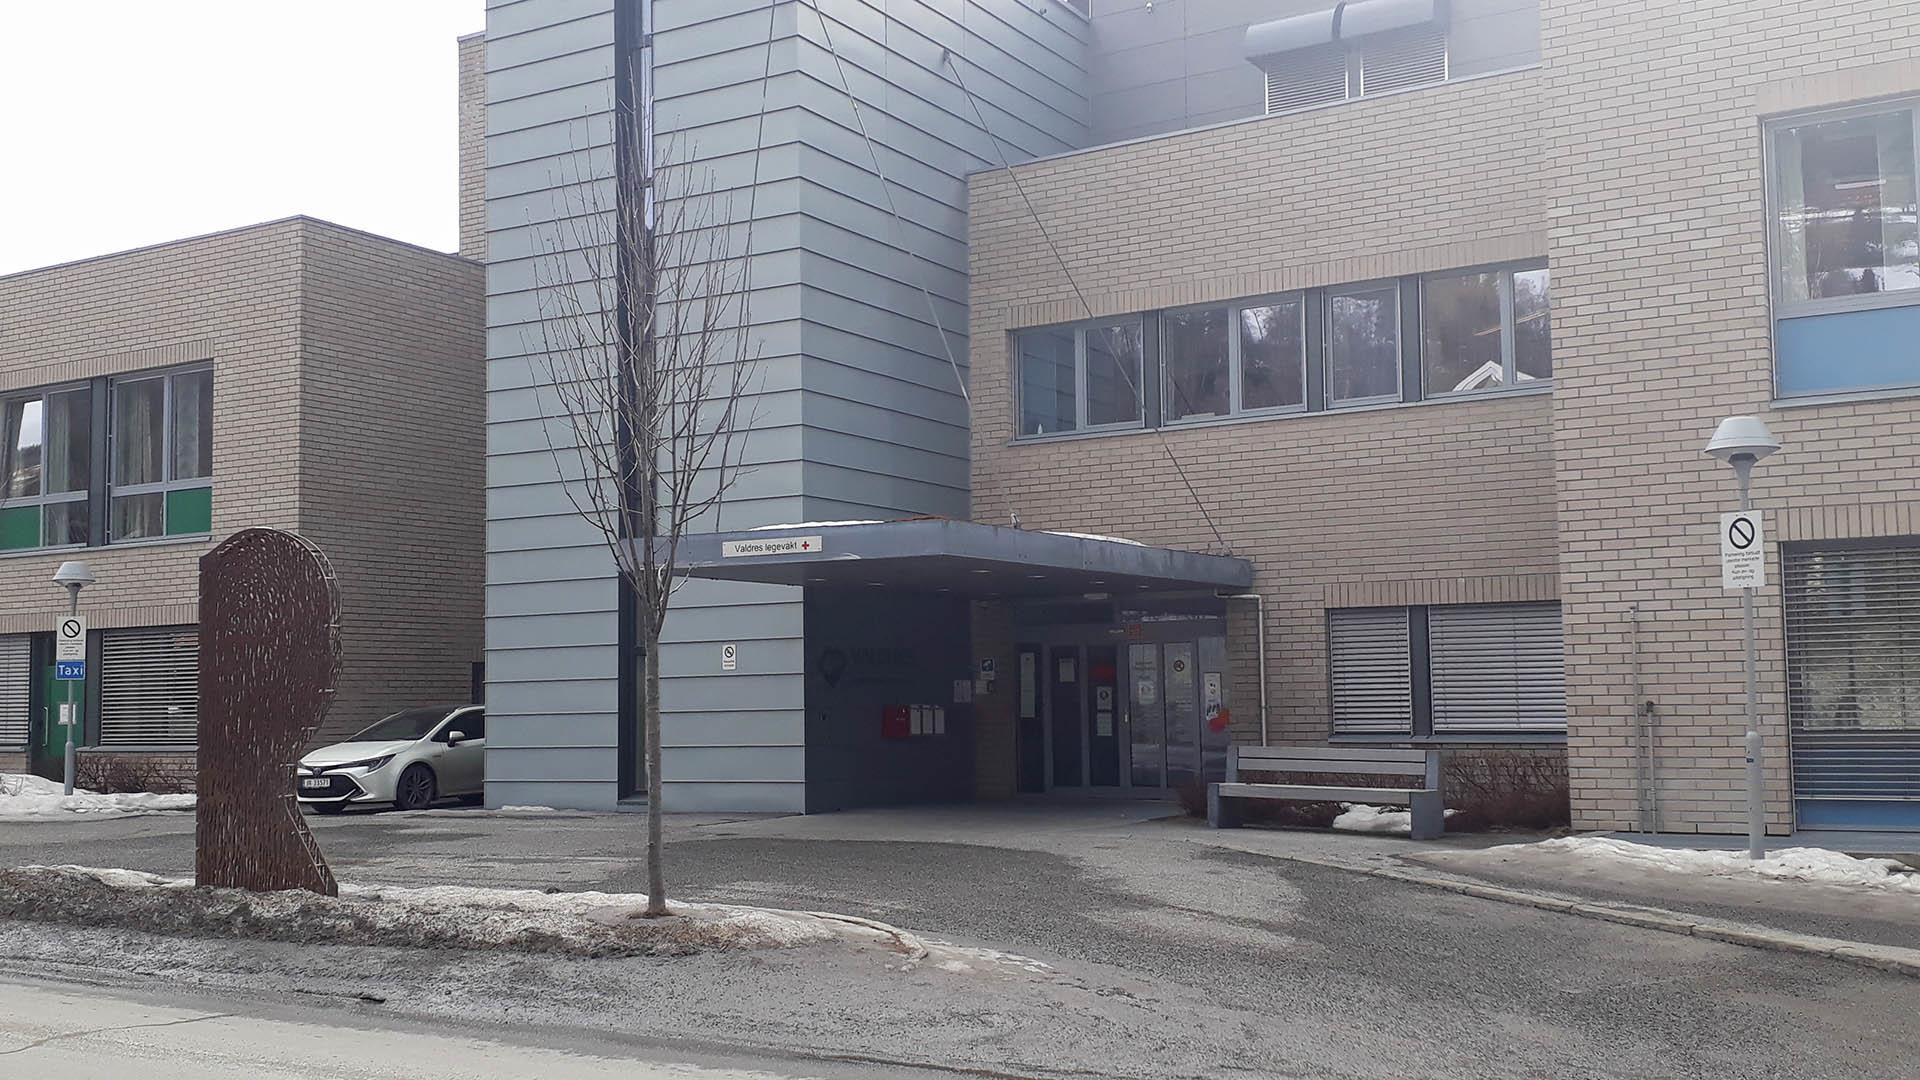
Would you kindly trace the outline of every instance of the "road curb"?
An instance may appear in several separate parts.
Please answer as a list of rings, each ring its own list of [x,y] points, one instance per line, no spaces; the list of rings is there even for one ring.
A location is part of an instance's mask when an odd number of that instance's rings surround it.
[[[1484,899],[1664,932],[1777,951],[1811,955],[1920,979],[1920,949],[1880,945],[1805,934],[1658,908],[1585,901],[1439,874],[1304,855],[1278,854],[1276,858],[1417,885]]]

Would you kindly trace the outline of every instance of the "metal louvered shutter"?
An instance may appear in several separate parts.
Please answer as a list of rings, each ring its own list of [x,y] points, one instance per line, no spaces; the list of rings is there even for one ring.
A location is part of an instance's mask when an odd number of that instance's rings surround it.
[[[32,680],[30,637],[26,635],[0,635],[0,748],[20,748],[27,744],[30,734],[29,716]]]
[[[1446,31],[1440,26],[1424,26],[1411,29],[1382,34],[1367,40],[1361,51],[1360,95],[1374,95],[1417,86],[1443,82],[1448,76],[1448,55]]]
[[[1412,708],[1409,619],[1406,608],[1337,609],[1329,614],[1329,649],[1334,734],[1411,734]]]
[[[1433,730],[1436,734],[1554,732],[1566,730],[1566,713],[1561,615],[1558,603],[1435,606],[1428,610],[1428,639]]]
[[[1338,44],[1294,51],[1271,60],[1276,65],[1266,69],[1266,114],[1274,114],[1343,100],[1349,96],[1347,51]]]
[[[198,672],[197,630],[192,627],[106,631],[102,636],[100,699],[100,746],[194,746],[197,740]]]
[[[1788,550],[1783,557],[1783,587],[1795,797],[1800,800],[1920,801],[1920,546],[1832,550]]]

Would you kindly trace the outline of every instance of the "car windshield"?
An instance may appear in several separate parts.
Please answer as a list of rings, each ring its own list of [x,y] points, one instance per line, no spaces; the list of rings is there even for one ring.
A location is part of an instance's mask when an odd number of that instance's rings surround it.
[[[403,710],[388,716],[354,735],[349,741],[361,742],[409,740],[417,740],[424,737],[449,715],[451,710],[445,707],[423,707]]]

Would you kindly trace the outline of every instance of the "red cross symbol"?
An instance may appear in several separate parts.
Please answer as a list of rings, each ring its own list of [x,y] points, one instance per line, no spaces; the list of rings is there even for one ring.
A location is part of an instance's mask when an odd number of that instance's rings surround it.
[[[803,541],[801,545],[802,550],[810,550],[810,542]]]

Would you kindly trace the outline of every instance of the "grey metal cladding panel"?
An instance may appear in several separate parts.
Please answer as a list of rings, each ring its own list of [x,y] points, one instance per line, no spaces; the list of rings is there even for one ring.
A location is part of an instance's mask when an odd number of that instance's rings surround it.
[[[675,714],[673,724],[662,723],[662,749],[678,747],[785,746],[804,746],[804,716],[800,711],[790,709],[767,711],[740,711],[707,713],[689,712]]]
[[[734,672],[722,672],[720,644],[705,642],[662,643],[660,653],[663,677],[686,677],[736,675],[743,677],[802,673],[804,669],[803,643],[799,637],[768,639],[764,630],[758,630],[742,644],[731,637],[724,640],[740,644]]]
[[[1201,34],[1226,28],[1244,29],[1249,24],[1275,20],[1306,13],[1328,10],[1335,6],[1335,0],[1183,0],[1184,33],[1188,35]]]
[[[555,570],[533,580],[579,577],[590,562],[578,562],[579,556],[603,550],[600,537],[590,526],[576,515],[570,514],[556,516],[515,518],[504,520],[490,518],[487,525],[487,550],[491,552],[512,552],[569,551],[575,561],[564,570]],[[570,557],[556,553],[553,558],[558,560]],[[611,575],[610,561],[604,572]]]
[[[820,274],[803,291],[806,320],[836,327],[852,334],[902,344],[925,341],[924,353],[945,362],[945,355],[933,333],[933,322],[925,299],[910,284],[897,282],[882,291],[862,293],[850,288],[863,279],[835,271],[836,263],[822,259],[808,265],[810,273]],[[950,335],[965,329],[966,311],[936,297],[941,319]],[[875,303],[885,297],[898,297],[903,288],[909,294],[887,307]]]
[[[613,741],[613,715],[617,699],[617,680],[610,678],[604,680],[560,683],[508,683],[490,680],[487,687],[490,718],[513,716],[540,722],[588,725],[579,730],[605,732],[599,737],[609,744]]]
[[[805,785],[801,783],[726,783],[675,781],[669,778],[663,796],[666,811],[678,813],[762,813],[797,814],[805,812]]]
[[[692,4],[673,3],[669,0],[654,0],[654,62],[657,69],[698,57],[742,49],[756,50],[763,58],[769,37],[776,42],[792,36],[794,24],[806,2],[771,4],[764,0],[699,0]]]
[[[1114,132],[1125,131],[1140,133],[1175,130],[1185,125],[1181,97],[1182,85],[1178,79],[1163,83],[1118,92],[1097,98],[1094,103],[1094,138],[1100,142],[1115,141],[1120,137]]]
[[[487,170],[487,197],[495,201],[565,188],[583,177],[612,176],[614,153],[612,145],[595,145],[529,160],[494,165]]]
[[[498,70],[488,74],[488,99],[495,103],[507,103],[533,95],[569,86],[599,82],[611,83],[614,71],[614,47],[611,42],[588,51],[536,61],[520,66]]]
[[[487,108],[487,132],[489,136],[583,119],[609,112],[613,106],[613,79],[605,78],[502,101],[490,102]]]
[[[896,348],[888,343],[855,337],[823,325],[815,325],[808,334],[807,382],[809,390],[844,397],[881,396],[893,410],[950,424],[963,433],[960,446],[966,446],[964,433],[969,423],[966,402],[959,395],[959,385],[968,370],[964,362],[964,339],[956,341],[957,359],[963,360],[957,375],[945,355]]]
[[[614,611],[593,613],[576,613],[511,616],[497,614],[488,618],[486,624],[486,638],[490,648],[500,650],[573,646],[596,646],[614,640],[617,630],[617,616]],[[490,568],[489,579],[495,581]]]
[[[486,784],[486,805],[495,808],[506,806],[536,806],[564,810],[610,812],[617,809],[616,789],[612,783],[588,783],[521,781],[498,781],[489,779]]]
[[[606,13],[586,17],[546,23],[529,29],[495,35],[490,26],[486,52],[486,64],[489,75],[497,71],[564,56],[590,53],[594,49],[611,44],[614,39],[612,5],[608,3]]]
[[[966,490],[970,484],[969,463],[964,455],[934,453],[908,444],[887,441],[862,434],[815,429],[809,436],[809,463],[894,473],[954,490]]]
[[[488,0],[487,26],[489,35],[503,36],[613,11],[614,0]]]
[[[799,673],[741,677],[737,675],[718,677],[673,676],[663,671],[661,694],[663,711],[775,710],[799,707],[803,699],[804,677]]]
[[[1100,97],[1121,91],[1147,86],[1180,81],[1184,75],[1184,58],[1185,42],[1180,39],[1168,39],[1102,54],[1092,64],[1089,79],[1090,96],[1097,102]]]
[[[1206,122],[1201,116],[1222,119],[1259,115],[1265,110],[1264,75],[1249,64],[1238,67],[1193,75],[1186,80],[1186,109],[1188,124],[1195,125]]]
[[[754,607],[760,610],[749,614],[755,618],[771,618],[775,607],[802,600],[801,591],[790,587],[757,583],[708,579],[684,579],[674,593],[672,610],[675,614],[688,609],[712,609],[730,607]],[[736,521],[729,518],[725,529],[755,529],[764,526],[810,520],[801,514],[802,504],[797,495],[788,501],[786,516],[772,516]],[[664,641],[717,640],[722,638],[693,638],[677,632],[666,632]],[[780,636],[799,632],[790,627],[775,628],[769,623],[768,636]]]
[[[510,712],[489,700],[488,755],[505,750],[582,749],[605,750],[614,740],[615,727],[612,712],[596,711],[574,714],[542,711],[537,715]]]
[[[967,207],[965,182],[959,174],[925,177],[931,192],[902,184],[891,165],[883,161],[890,187],[883,191],[868,159],[848,160],[812,147],[800,147],[802,177],[839,199],[865,204],[887,228],[878,234],[867,231],[874,219],[842,217],[839,222],[855,230],[857,235],[871,235],[888,243],[930,247],[929,254],[942,254],[944,264],[955,271],[965,271],[965,260],[953,261],[950,254],[956,240],[964,243]],[[889,194],[904,226],[919,228],[893,229],[886,199]],[[823,205],[820,200],[803,197],[803,207],[811,210]],[[919,237],[920,229],[933,231],[934,237]]]
[[[617,666],[617,647],[605,644],[516,648],[508,648],[490,641],[487,650],[487,674],[489,678],[515,682],[593,680],[604,677],[607,671]]]
[[[541,160],[585,147],[610,145],[613,140],[613,118],[611,112],[583,118],[572,118],[544,126],[488,136],[486,142],[486,160],[489,166]]]
[[[496,751],[490,745],[486,755],[489,780],[498,777],[509,782],[547,779],[581,781],[614,780],[616,761],[611,742],[597,746],[510,747],[503,751]],[[489,736],[495,722],[490,709]],[[611,736],[611,715],[604,724]]]
[[[1539,0],[1454,0],[1449,32],[1449,72],[1454,77],[1462,77],[1539,63],[1541,56]]]
[[[965,441],[955,442],[956,429],[952,425],[911,415],[874,403],[816,394],[808,394],[805,404],[805,423],[808,428],[821,428],[860,434],[870,438],[926,448],[953,450],[965,446]]]
[[[769,640],[784,637],[798,637],[804,629],[803,615],[799,609],[799,590],[788,587],[769,586],[769,588],[786,588],[795,595],[793,601],[755,606],[701,607],[676,608],[670,612],[663,633],[663,639],[679,642],[721,642],[740,639]]]
[[[600,578],[519,583],[499,583],[486,585],[485,602],[487,616],[509,615],[601,613],[617,611],[617,599],[609,558],[608,576]]]
[[[966,18],[963,25],[921,3],[894,3],[889,9],[898,25],[913,33],[889,33],[888,44],[898,49],[905,39],[908,57],[946,80],[952,74],[941,61],[940,49],[952,48],[970,85],[975,81],[971,68],[995,73],[994,82],[1004,83],[1009,92],[1070,119],[1084,116],[1084,89],[1081,85],[1085,50],[1076,43],[1071,49],[1073,56],[1065,56],[1006,23],[990,18]]]
[[[925,267],[917,274],[903,268],[903,278],[869,271],[856,262],[843,261],[808,252],[805,257],[805,278],[810,300],[817,290],[873,306],[879,311],[927,325],[924,334],[916,333],[912,344],[945,359],[935,325],[952,333],[966,326],[967,310],[964,303],[942,290],[937,268]]]
[[[810,497],[872,507],[871,515],[882,518],[918,514],[964,518],[968,512],[969,494],[965,486],[952,487],[920,482],[912,478],[893,474],[884,464],[873,470],[858,470],[811,461],[806,467],[807,489]]]
[[[797,746],[672,747],[662,739],[663,778],[674,778],[681,782],[771,782],[798,783],[804,781],[805,749]]]

